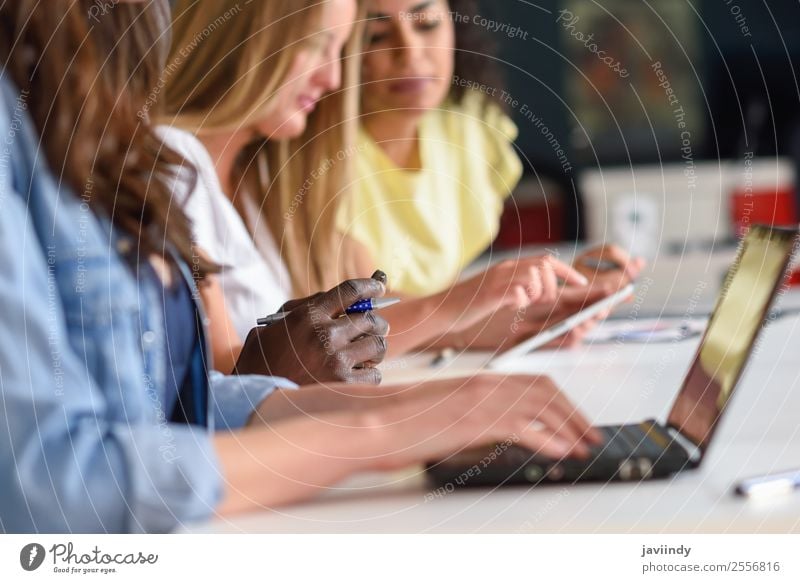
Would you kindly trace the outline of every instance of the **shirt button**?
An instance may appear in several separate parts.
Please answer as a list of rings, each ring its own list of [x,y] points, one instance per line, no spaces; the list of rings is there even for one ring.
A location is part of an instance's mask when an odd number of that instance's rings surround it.
[[[148,345],[151,344],[155,341],[156,337],[156,336],[155,332],[151,331],[147,331],[143,333],[142,338],[143,343]]]

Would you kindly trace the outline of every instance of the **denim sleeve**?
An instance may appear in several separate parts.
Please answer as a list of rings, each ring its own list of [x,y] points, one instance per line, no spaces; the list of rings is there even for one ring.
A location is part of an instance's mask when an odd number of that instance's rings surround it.
[[[13,190],[9,172],[0,172],[0,305],[3,311],[3,329],[0,341],[0,532],[168,532],[183,522],[202,520],[211,515],[222,497],[222,478],[210,437],[207,431],[174,424],[168,424],[170,449],[164,450],[164,428],[145,421],[111,416],[105,395],[117,387],[98,387],[69,343],[59,289],[50,278],[44,251],[30,224],[31,217],[21,196]],[[0,110],[0,131],[4,120]]]
[[[297,385],[289,380],[278,377],[270,377],[253,375],[227,376],[215,371],[210,373],[211,395],[211,403],[214,413],[215,429],[220,430],[234,430],[243,427],[258,405],[275,390],[286,389],[296,389]]]

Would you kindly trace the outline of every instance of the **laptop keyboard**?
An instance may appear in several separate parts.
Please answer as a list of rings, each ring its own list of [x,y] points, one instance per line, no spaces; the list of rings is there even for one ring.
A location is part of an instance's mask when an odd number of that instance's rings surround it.
[[[676,444],[666,428],[654,421],[649,420],[638,424],[595,427],[604,436],[605,443],[592,449],[590,459],[582,460],[571,458],[561,460],[551,459],[520,446],[512,445],[502,452],[499,463],[485,464],[488,449],[468,450],[428,469],[440,475],[437,479],[447,480],[451,482],[464,473],[464,468],[486,468],[485,473],[478,472],[478,478],[470,483],[474,485],[482,485],[504,483],[574,482],[578,481],[641,480],[667,475],[683,468],[687,460],[682,448]]]
[[[608,456],[617,459],[623,459],[631,457],[646,457],[654,460],[660,457],[669,446],[671,438],[658,427],[649,422],[644,422],[637,425],[610,426],[598,427],[605,439],[605,443],[592,449],[592,454],[596,457]]]
[[[669,447],[672,439],[663,428],[648,421],[635,425],[609,426],[600,426],[596,427],[604,437],[604,441],[602,445],[591,447],[590,452],[594,458],[603,457],[620,460],[635,457],[644,457],[655,461],[662,456]],[[510,447],[503,455],[504,461],[512,465],[523,465],[536,456],[529,450],[519,447]]]

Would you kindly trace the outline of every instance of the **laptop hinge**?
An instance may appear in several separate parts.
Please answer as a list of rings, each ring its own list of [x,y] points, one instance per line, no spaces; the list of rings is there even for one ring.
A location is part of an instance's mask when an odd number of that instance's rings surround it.
[[[698,466],[702,458],[702,450],[695,444],[687,438],[678,430],[672,426],[668,426],[667,429],[670,435],[687,453],[690,464],[694,467]]]

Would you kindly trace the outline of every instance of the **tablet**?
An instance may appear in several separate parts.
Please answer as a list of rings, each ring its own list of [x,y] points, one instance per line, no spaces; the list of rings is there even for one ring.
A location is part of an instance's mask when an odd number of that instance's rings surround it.
[[[497,368],[546,344],[565,334],[574,328],[596,316],[606,310],[613,308],[627,299],[634,293],[634,284],[630,284],[614,294],[596,302],[560,322],[504,352],[498,354],[487,364],[491,368]]]

